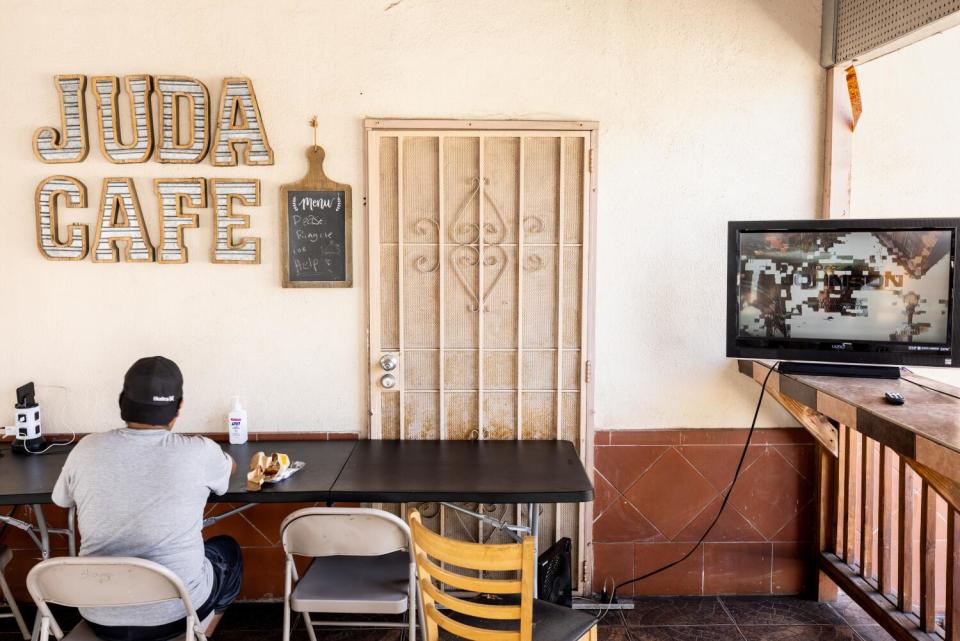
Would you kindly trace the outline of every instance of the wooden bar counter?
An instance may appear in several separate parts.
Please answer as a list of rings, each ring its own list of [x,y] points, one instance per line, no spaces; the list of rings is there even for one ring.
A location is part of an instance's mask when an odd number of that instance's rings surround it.
[[[766,391],[817,439],[819,446],[817,488],[819,502],[816,563],[819,570],[818,597],[824,600],[835,598],[838,585],[895,638],[902,641],[942,639],[960,641],[960,530],[956,513],[960,508],[960,389],[904,371],[900,380],[793,375],[770,372],[771,365],[760,361],[739,360],[739,371],[761,384],[768,375]],[[938,506],[947,523],[946,553],[936,554]],[[894,406],[885,401],[885,392],[900,393],[906,403]],[[937,585],[938,566],[946,580]]]

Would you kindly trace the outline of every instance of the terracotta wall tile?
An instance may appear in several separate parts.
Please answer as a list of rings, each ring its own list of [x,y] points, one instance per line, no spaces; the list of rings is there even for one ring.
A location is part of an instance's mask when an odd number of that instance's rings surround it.
[[[255,507],[242,513],[230,516],[209,527],[205,528],[203,532],[205,538],[221,535],[226,535],[235,539],[243,548],[250,547],[268,547],[273,544],[266,533],[262,531],[250,517],[257,507]],[[204,516],[209,517],[221,515],[238,506],[237,504],[210,504]]]
[[[766,538],[771,538],[793,519],[808,502],[813,492],[812,484],[801,476],[774,448],[764,448],[763,453],[755,463],[743,471],[731,495],[730,503],[754,525]]]
[[[676,445],[680,444],[680,430],[613,430],[609,431],[611,445]]]
[[[283,597],[283,576],[285,560],[282,550],[278,547],[252,547],[243,549],[244,575],[239,599],[246,600],[274,599]]]
[[[800,443],[796,444],[775,445],[774,449],[786,460],[805,478],[812,481],[814,478],[817,446],[813,444],[807,444]]]
[[[595,471],[594,476],[594,492],[593,511],[594,521],[621,495],[606,478],[600,473]]]
[[[328,440],[359,440],[359,434],[355,432],[328,432],[327,434]]]
[[[598,436],[596,452],[597,501],[594,507],[594,539],[598,544],[619,545],[631,541],[637,545],[634,565],[638,574],[681,556],[701,537],[715,518],[725,492],[733,478],[748,429],[679,429],[641,431],[609,432],[608,437]],[[729,504],[703,546],[681,569],[674,569],[638,583],[635,593],[656,595],[739,593],[747,594],[794,593],[802,590],[806,558],[800,554],[814,537],[813,482],[816,446],[803,429],[788,428],[757,430]],[[609,560],[597,566],[600,571],[609,571]],[[661,536],[651,537],[648,526],[655,527]],[[774,563],[774,541],[778,548]]]
[[[686,430],[680,430],[680,439],[682,445],[738,445],[742,447],[746,440],[748,430],[742,429],[688,429]],[[753,443],[759,443],[758,437],[759,431],[755,431]]]
[[[594,467],[621,493],[625,492],[670,448],[663,446],[605,446],[595,448]]]
[[[667,570],[654,575],[634,584],[634,594],[641,595],[673,596],[678,595],[699,595],[703,593],[703,547],[694,551],[690,557]],[[691,550],[691,543],[638,543],[635,547],[634,565],[637,577],[669,564],[681,558]]]
[[[735,543],[704,543],[704,593],[709,594],[737,594],[742,595],[771,593],[772,544],[764,542]]]
[[[765,537],[744,517],[734,508],[728,504],[705,541],[714,542],[729,542],[764,541]],[[722,497],[718,495],[713,502],[688,524],[673,540],[685,542],[697,542],[717,516],[719,510],[722,503]]]
[[[666,541],[664,535],[628,501],[621,497],[614,502],[601,516],[594,521],[594,541],[601,542]]]
[[[773,542],[772,547],[772,593],[798,593],[803,591],[810,583],[815,570],[813,559],[813,543],[793,542]]]
[[[806,505],[785,525],[771,538],[776,541],[805,541],[813,539],[816,525],[816,502],[815,497],[811,495]]]
[[[743,449],[742,445],[717,445],[685,445],[677,449],[691,465],[706,478],[710,481],[714,488],[723,493],[733,480]],[[766,446],[759,445],[749,447],[741,469],[741,473],[752,465],[759,458]]]
[[[680,430],[682,444],[736,444],[743,445],[747,435],[748,429],[744,428],[716,429],[696,429]],[[803,428],[757,428],[750,442],[754,444],[813,443],[814,439]]]
[[[600,543],[596,542],[592,545],[594,557],[593,592],[600,593],[603,589],[604,583],[619,583],[634,577],[634,543]],[[632,586],[617,594],[623,596],[633,596],[634,592]]]
[[[670,540],[675,536],[713,500],[717,493],[709,482],[692,467],[679,453],[676,449],[669,449],[651,468],[646,474],[625,493],[625,497],[655,526]]]

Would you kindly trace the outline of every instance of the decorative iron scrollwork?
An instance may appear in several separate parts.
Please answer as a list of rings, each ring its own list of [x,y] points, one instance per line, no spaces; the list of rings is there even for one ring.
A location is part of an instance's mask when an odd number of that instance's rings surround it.
[[[440,262],[440,246],[439,244],[441,237],[438,221],[431,218],[424,217],[417,220],[414,226],[415,233],[425,236],[428,235],[431,229],[435,231],[438,244],[438,254],[436,259],[432,260],[423,254],[419,255],[414,258],[414,265],[417,270],[422,273],[431,273],[439,270]]]
[[[524,256],[523,265],[523,270],[533,272],[540,271],[544,266],[544,259],[538,254],[529,254]]]

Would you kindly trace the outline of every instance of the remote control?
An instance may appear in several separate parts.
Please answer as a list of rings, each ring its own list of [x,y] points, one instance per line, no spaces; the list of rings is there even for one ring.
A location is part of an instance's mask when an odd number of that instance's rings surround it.
[[[905,403],[905,399],[901,394],[892,392],[885,392],[885,398],[886,402],[893,405],[902,405]]]

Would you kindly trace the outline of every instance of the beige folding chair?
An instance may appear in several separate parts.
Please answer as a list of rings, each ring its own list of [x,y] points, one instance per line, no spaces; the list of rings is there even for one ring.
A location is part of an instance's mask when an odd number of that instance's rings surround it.
[[[416,593],[415,562],[409,528],[401,519],[384,511],[364,508],[307,508],[291,513],[281,524],[281,540],[285,552],[283,641],[290,640],[291,610],[303,614],[310,641],[316,641],[315,626],[373,627],[408,628],[410,641],[415,641],[417,604]],[[408,622],[330,621],[312,621],[309,613],[342,614],[407,614]],[[311,557],[312,561],[302,578],[298,577],[294,556]]]
[[[10,612],[0,613],[0,618],[14,618],[25,640],[31,638],[30,632],[26,625],[4,575],[4,572],[13,557],[12,551],[5,545],[0,545],[0,589]]]
[[[48,641],[51,630],[57,640],[80,641],[97,641],[97,637],[85,622],[78,624],[66,637],[50,611],[48,602],[71,607],[138,606],[179,599],[183,604],[187,612],[185,634],[176,641],[206,641],[204,630],[213,616],[212,612],[203,623],[199,621],[186,588],[174,573],[157,563],[132,557],[65,557],[46,560],[33,567],[27,577],[27,587],[38,608],[39,626],[39,641]]]

